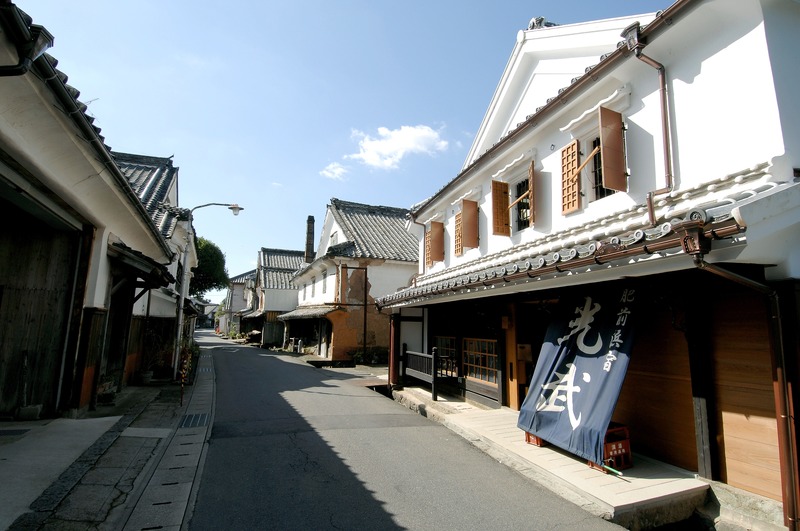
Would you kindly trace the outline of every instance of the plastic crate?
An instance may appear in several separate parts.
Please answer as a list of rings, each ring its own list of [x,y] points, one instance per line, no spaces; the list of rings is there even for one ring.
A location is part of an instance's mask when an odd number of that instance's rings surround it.
[[[632,467],[632,456],[630,448],[630,438],[628,428],[624,425],[617,423],[611,423],[608,427],[604,441],[604,457],[603,464],[616,470],[624,470]],[[608,473],[608,470],[599,464],[589,461],[589,467]]]
[[[525,439],[526,443],[541,447],[547,446],[548,443],[539,437],[529,433],[525,431]]]

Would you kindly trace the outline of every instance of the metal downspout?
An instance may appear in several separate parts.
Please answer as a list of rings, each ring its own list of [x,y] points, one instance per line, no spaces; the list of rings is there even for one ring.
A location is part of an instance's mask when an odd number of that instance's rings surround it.
[[[656,226],[657,222],[654,210],[654,196],[670,193],[673,189],[673,175],[669,125],[669,105],[667,88],[666,71],[664,65],[656,61],[642,52],[646,44],[645,40],[640,38],[640,24],[636,22],[626,28],[621,35],[625,38],[628,49],[634,52],[635,57],[658,71],[659,83],[662,130],[662,140],[665,174],[665,187],[649,192],[646,199],[649,219],[652,227]]]
[[[798,467],[793,450],[794,418],[789,414],[791,410],[790,397],[787,389],[785,352],[779,298],[777,292],[771,287],[704,261],[702,254],[693,255],[694,264],[700,269],[707,271],[761,293],[769,299],[770,307],[770,333],[772,346],[770,350],[771,362],[775,370],[775,400],[779,443],[784,511],[785,522],[789,530],[796,531],[798,527],[797,485],[798,477]]]

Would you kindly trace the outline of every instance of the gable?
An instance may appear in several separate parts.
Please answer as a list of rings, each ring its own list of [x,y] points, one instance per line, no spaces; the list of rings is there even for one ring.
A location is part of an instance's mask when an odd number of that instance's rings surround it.
[[[654,13],[591,22],[526,30],[520,30],[515,46],[478,131],[463,166],[464,169],[474,162],[484,153],[558,94],[561,89],[570,85],[574,79],[583,75],[588,68],[598,63],[604,54],[614,51],[621,40],[620,34],[624,28],[637,21],[644,25],[654,18]]]

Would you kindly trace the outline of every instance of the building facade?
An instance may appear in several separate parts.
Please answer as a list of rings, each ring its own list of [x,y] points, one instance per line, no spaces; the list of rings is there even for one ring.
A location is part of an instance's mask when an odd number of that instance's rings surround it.
[[[257,308],[253,318],[258,319],[261,332],[261,346],[266,347],[282,347],[286,340],[286,328],[284,322],[279,320],[279,316],[294,309],[297,303],[297,288],[292,282],[292,277],[301,267],[304,262],[305,251],[266,248],[262,248],[259,252],[255,289],[258,299]]]

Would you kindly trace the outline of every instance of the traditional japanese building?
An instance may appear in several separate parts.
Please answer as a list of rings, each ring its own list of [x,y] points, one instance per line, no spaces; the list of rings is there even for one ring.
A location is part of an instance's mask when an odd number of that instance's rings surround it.
[[[293,310],[277,317],[286,323],[289,341],[296,348],[301,341],[305,348],[333,362],[351,362],[355,351],[362,351],[362,355],[382,349],[389,352],[389,314],[376,311],[376,300],[408,284],[417,269],[417,242],[405,229],[409,210],[400,208],[362,204],[332,198],[327,208],[317,251],[313,252],[313,241],[306,244],[306,262],[291,280],[298,289],[297,307]]]
[[[392,381],[400,385],[402,350],[430,353],[434,347],[445,360],[451,391],[488,404],[522,410],[519,423],[545,439],[560,437],[533,419],[544,409],[563,411],[568,439],[599,416],[594,436],[601,439],[610,419],[627,426],[634,451],[699,474],[710,481],[782,505],[785,526],[798,527],[797,429],[792,412],[797,408],[800,247],[800,106],[793,90],[800,80],[793,52],[799,46],[800,4],[789,0],[747,0],[735,4],[710,0],[680,0],[660,13],[566,25],[533,24],[521,32],[467,158],[459,174],[413,209],[409,229],[417,238],[420,254],[418,276],[405,288],[376,301],[393,318]],[[568,342],[580,353],[563,358]]]

